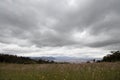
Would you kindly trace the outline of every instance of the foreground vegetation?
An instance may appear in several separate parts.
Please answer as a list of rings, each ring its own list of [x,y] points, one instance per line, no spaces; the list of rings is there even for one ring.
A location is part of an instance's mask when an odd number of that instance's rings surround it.
[[[44,60],[40,59],[36,61],[36,60],[31,59],[27,57],[21,57],[13,55],[4,54],[0,54],[0,80],[120,80],[120,51],[113,51],[112,54],[111,54],[104,56],[102,60],[96,62],[100,62],[101,63],[96,63],[95,64],[95,60],[93,61],[94,63],[90,63],[76,64],[68,64],[70,63],[65,64],[55,63],[54,61]]]
[[[4,63],[0,63],[0,80],[120,80],[120,62],[116,62],[114,63],[90,63],[86,64],[88,63],[80,64],[12,64]]]

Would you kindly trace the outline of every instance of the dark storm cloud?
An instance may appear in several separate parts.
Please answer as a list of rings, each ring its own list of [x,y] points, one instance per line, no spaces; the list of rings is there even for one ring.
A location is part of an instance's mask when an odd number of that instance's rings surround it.
[[[119,7],[120,3],[120,0],[90,0],[92,1],[85,0],[84,4],[82,0],[74,0],[77,2],[73,4],[75,5],[68,5],[69,1],[67,0],[43,0],[45,1],[39,0],[28,0],[30,1],[24,0],[16,0],[18,1],[10,0],[3,0],[5,1],[0,1],[0,42],[3,43],[11,43],[24,46],[36,45],[38,47],[42,47],[47,46],[51,47],[76,45],[86,47],[84,46],[93,47],[102,47],[111,46],[115,44],[120,43],[120,37],[119,39],[120,31],[120,11]],[[78,39],[73,37],[74,33],[74,31],[76,31],[75,33],[80,32],[87,31],[86,33],[90,36],[84,35],[84,40],[81,39],[77,41],[74,39]],[[91,41],[86,41],[87,39]]]

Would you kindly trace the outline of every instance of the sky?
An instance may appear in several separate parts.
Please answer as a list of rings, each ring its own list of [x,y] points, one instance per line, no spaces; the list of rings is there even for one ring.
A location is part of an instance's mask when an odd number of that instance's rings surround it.
[[[52,56],[54,57],[59,56],[78,57],[82,58],[95,57],[99,58],[104,56],[113,50],[120,50],[120,0],[0,0],[0,53],[11,54],[12,54],[20,56],[33,56],[37,57],[42,56]]]

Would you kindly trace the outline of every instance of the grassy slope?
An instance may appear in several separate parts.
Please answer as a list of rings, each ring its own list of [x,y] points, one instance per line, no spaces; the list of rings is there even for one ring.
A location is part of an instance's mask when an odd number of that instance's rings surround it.
[[[120,64],[119,62],[117,63],[101,63],[85,64],[30,64],[26,65],[20,64],[7,64],[1,63],[0,66],[0,80],[120,80]]]

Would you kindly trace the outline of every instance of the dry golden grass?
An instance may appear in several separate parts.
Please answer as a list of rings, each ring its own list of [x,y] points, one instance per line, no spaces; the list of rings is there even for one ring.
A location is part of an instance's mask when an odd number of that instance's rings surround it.
[[[86,64],[88,63],[82,64],[11,64],[1,63],[0,66],[0,80],[120,80],[120,62],[115,62],[117,63],[92,63]]]

